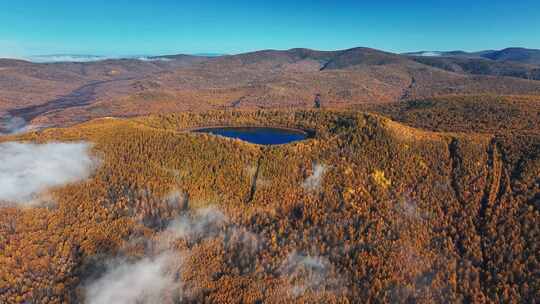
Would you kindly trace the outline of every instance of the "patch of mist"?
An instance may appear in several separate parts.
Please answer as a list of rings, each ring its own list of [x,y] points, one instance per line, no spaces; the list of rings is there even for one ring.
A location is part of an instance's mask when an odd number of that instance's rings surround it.
[[[48,63],[71,62],[90,62],[101,61],[109,59],[115,59],[119,57],[113,57],[93,55],[86,55],[64,54],[56,54],[54,55],[39,55],[26,57],[25,59],[31,62],[36,63]]]
[[[130,263],[123,259],[116,259],[109,263],[109,271],[87,286],[86,296],[90,303],[106,303],[123,298],[128,299],[133,303],[174,303],[189,299],[195,299],[205,288],[196,281],[183,281],[182,274],[187,269],[198,269],[199,265],[193,268],[191,255],[202,246],[215,245],[221,242],[225,263],[234,270],[235,274],[253,273],[257,271],[258,254],[267,242],[262,235],[251,232],[245,227],[234,224],[220,209],[211,206],[188,212],[169,222],[167,226],[152,238],[135,240],[146,250],[144,256]],[[337,274],[335,266],[325,257],[305,255],[293,251],[282,262],[277,264],[278,278],[284,283],[280,287],[287,297],[299,298],[305,295],[309,297],[318,297],[331,294],[344,294],[346,289],[342,275]],[[163,199],[176,201],[182,196],[181,192],[174,191]],[[261,270],[274,273],[275,270]],[[120,300],[114,303],[127,303]],[[133,288],[123,288],[126,286],[133,286]]]
[[[142,61],[151,61],[149,62],[156,61],[161,61],[165,62],[172,61],[172,59],[164,57],[155,57],[141,56],[143,57],[138,57],[135,59]]]
[[[422,51],[417,53],[418,56],[427,57],[439,57],[443,55],[443,53],[442,52],[434,51]]]
[[[405,218],[416,220],[420,220],[421,218],[421,214],[415,201],[415,200],[411,199],[407,194],[406,196],[399,200],[398,201],[395,206],[396,211],[402,216],[407,217]]]
[[[165,230],[166,235],[175,239],[183,239],[189,242],[196,242],[204,238],[213,237],[217,236],[228,221],[227,217],[220,211],[212,207],[208,207],[206,208],[198,209],[193,216],[186,215],[178,218],[170,222],[168,226]]]
[[[35,63],[57,63],[66,62],[83,63],[94,62],[110,60],[133,59],[143,61],[171,61],[172,59],[164,57],[140,56],[111,56],[89,55],[63,54],[57,54],[53,55],[39,55],[26,57],[23,59]]]
[[[395,197],[395,201],[394,210],[401,216],[396,218],[398,220],[406,219],[415,222],[423,221],[427,221],[435,218],[437,216],[432,212],[421,208],[418,204],[417,200],[411,197],[411,190],[405,192],[405,193]]]
[[[175,243],[181,240],[190,243],[198,243],[208,240],[221,239],[225,245],[229,245],[236,250],[243,250],[252,256],[258,245],[258,239],[256,235],[244,229],[229,224],[227,216],[218,209],[213,207],[207,207],[190,212],[171,221],[166,228],[151,239],[138,238],[132,241],[130,245],[143,245],[146,252],[143,257],[133,261],[129,261],[125,258],[115,258],[106,263],[107,271],[95,280],[84,285],[86,299],[89,304],[100,303],[141,303],[145,304],[164,303],[175,303],[181,300],[185,296],[195,292],[192,288],[184,286],[181,276],[182,267],[192,253],[189,246],[181,251],[175,249]],[[172,196],[177,197],[174,191]]]
[[[401,278],[402,283],[397,284],[390,289],[390,298],[392,302],[407,301],[417,301],[421,299],[433,302],[448,302],[444,288],[434,286],[433,282],[438,279],[440,269],[438,265],[447,265],[453,258],[448,253],[444,246],[435,246],[436,242],[423,245],[417,239],[426,239],[427,232],[431,221],[438,221],[436,214],[422,208],[421,202],[417,201],[412,195],[412,190],[407,190],[403,193],[394,194],[395,198],[392,202],[396,216],[392,217],[398,243],[393,248],[395,259],[402,262],[396,267],[404,278]],[[445,184],[435,183],[435,187],[441,187],[437,190],[447,189]]]
[[[313,167],[313,171],[311,175],[306,178],[302,185],[303,188],[309,191],[316,191],[320,190],[321,185],[323,176],[327,169],[325,165],[316,163],[314,163]]]
[[[181,264],[178,257],[167,251],[155,257],[146,257],[140,260],[133,262],[125,261],[115,261],[109,262],[108,269],[102,277],[88,285],[86,289],[86,302],[90,304],[112,303],[121,304],[130,304],[134,303],[147,304],[154,304],[163,303],[168,293],[166,292],[175,288],[176,281],[177,283],[175,265]]]
[[[0,201],[22,205],[28,205],[39,201],[39,194],[50,188],[81,181],[89,177],[98,162],[90,154],[90,144],[85,142],[69,143],[54,143],[40,144],[8,142],[0,144]]]
[[[292,251],[288,256],[283,263],[279,270],[281,276],[287,281],[288,285],[287,295],[288,294],[294,297],[301,296],[308,292],[316,293],[329,292],[336,292],[342,279],[336,278],[332,278],[330,275],[333,266],[326,258],[317,256],[302,255]]]

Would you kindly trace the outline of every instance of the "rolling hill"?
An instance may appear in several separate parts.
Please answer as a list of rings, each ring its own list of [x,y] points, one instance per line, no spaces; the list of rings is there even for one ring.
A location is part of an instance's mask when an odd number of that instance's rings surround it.
[[[523,63],[530,64],[536,64],[536,65],[540,64],[540,50],[521,48],[508,48],[498,51],[487,52],[481,55],[482,57],[490,59],[497,61],[510,61]]]
[[[491,50],[476,52],[453,51],[445,52],[420,52],[406,53],[405,55],[420,63],[443,69],[452,72],[465,73],[477,75],[488,75],[505,76],[536,80],[540,80],[540,50],[520,48],[506,48],[506,49],[495,51]]]
[[[18,60],[0,59],[0,110],[4,116],[23,119],[33,126],[65,126],[95,118],[113,116],[131,116],[180,111],[200,111],[238,108],[242,109],[311,108],[316,95],[320,95],[324,106],[334,108],[347,108],[355,105],[375,102],[382,103],[418,99],[451,94],[456,95],[492,94],[513,95],[540,95],[539,67],[531,63],[535,60],[507,61],[515,52],[504,52],[492,56],[495,60],[478,57],[461,56],[428,57],[400,55],[367,48],[355,48],[341,51],[319,51],[306,49],[268,50],[236,55],[220,56],[202,56],[176,55],[144,59],[111,59],[93,62],[32,63]],[[527,51],[527,58],[534,58],[534,51]]]
[[[474,58],[482,58],[502,62],[514,62],[518,63],[540,65],[540,50],[514,47],[515,48],[507,48],[500,50],[488,50],[476,52],[454,51],[426,51],[405,53],[404,55],[413,56],[440,57],[451,57]]]
[[[365,47],[336,51],[320,51],[307,49],[267,50],[237,55],[211,56],[174,55],[140,59],[110,59],[92,62],[35,63],[0,58],[0,303],[355,303],[362,302],[419,303],[533,303],[538,297],[540,197],[540,75],[534,51],[515,49],[474,53],[394,54]],[[269,126],[309,130],[314,136],[302,141],[276,146],[262,146],[189,130],[210,126]],[[313,109],[315,98],[321,101],[323,109]]]

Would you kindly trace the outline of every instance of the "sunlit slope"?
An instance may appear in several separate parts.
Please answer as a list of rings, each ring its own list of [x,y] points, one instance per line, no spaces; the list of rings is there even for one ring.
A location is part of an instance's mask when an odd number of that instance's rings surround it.
[[[175,283],[184,289],[179,299],[195,302],[264,303],[398,301],[439,302],[505,300],[532,301],[540,285],[534,272],[538,267],[539,210],[536,190],[538,158],[527,158],[526,169],[517,174],[510,172],[497,142],[491,134],[444,133],[415,129],[377,115],[358,112],[260,112],[217,112],[143,117],[129,120],[103,119],[64,129],[52,129],[0,140],[63,141],[88,141],[93,143],[93,154],[100,159],[100,165],[89,180],[51,190],[51,206],[19,209],[14,207],[0,209],[0,302],[57,302],[80,301],[86,297],[85,286],[102,272],[105,259],[116,256],[141,258],[158,249],[148,246],[174,218],[209,205],[223,212],[230,221],[219,235],[187,241],[178,239],[169,247],[184,259]],[[317,131],[314,138],[288,145],[264,147],[205,134],[184,132],[189,128],[212,125],[266,125],[302,128]],[[317,257],[318,267],[300,271],[287,271],[291,255]],[[232,241],[228,232],[240,229],[256,239],[256,245]],[[182,199],[170,200],[171,194],[178,194]],[[523,184],[529,192],[517,187]]]

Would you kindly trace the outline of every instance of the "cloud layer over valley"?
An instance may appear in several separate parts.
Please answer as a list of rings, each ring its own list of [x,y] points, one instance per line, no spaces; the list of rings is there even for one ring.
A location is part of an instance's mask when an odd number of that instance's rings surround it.
[[[48,63],[71,62],[83,63],[110,60],[133,59],[143,61],[170,61],[171,59],[165,57],[147,56],[110,56],[88,55],[57,54],[59,55],[39,55],[26,57],[23,59],[35,63]]]

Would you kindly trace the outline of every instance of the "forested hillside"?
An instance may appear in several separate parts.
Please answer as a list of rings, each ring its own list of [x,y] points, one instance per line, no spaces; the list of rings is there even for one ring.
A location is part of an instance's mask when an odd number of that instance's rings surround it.
[[[358,111],[221,111],[159,115],[129,119],[99,119],[68,128],[48,129],[27,134],[0,137],[0,142],[88,142],[97,165],[88,179],[47,190],[47,204],[22,207],[8,201],[0,209],[0,302],[23,303],[104,302],[121,292],[125,299],[137,297],[160,303],[241,303],[486,302],[533,302],[539,297],[540,149],[538,102],[531,100],[479,96],[368,107]],[[281,146],[260,146],[206,134],[187,132],[191,128],[216,125],[282,126],[313,130],[314,138]]]

